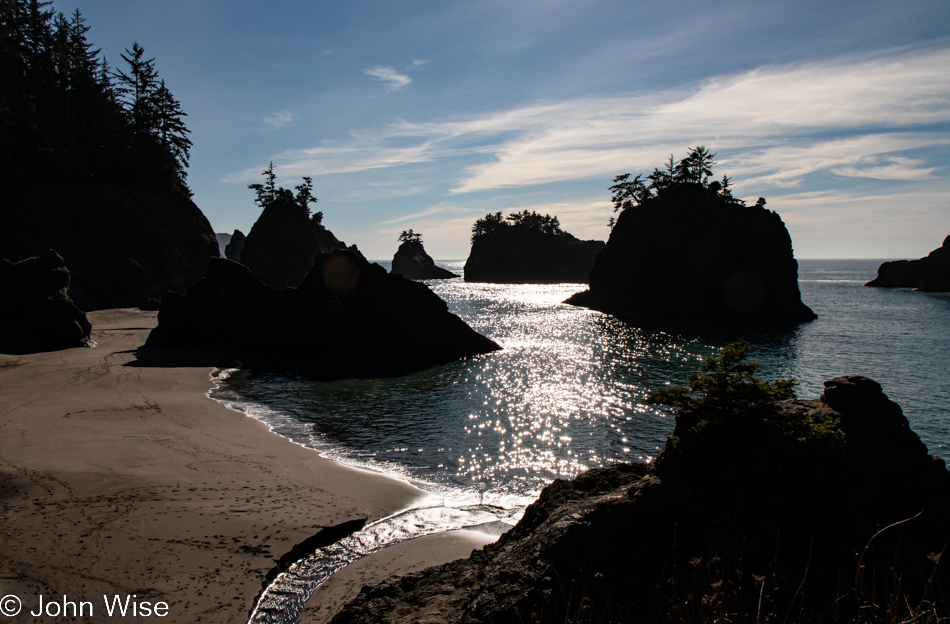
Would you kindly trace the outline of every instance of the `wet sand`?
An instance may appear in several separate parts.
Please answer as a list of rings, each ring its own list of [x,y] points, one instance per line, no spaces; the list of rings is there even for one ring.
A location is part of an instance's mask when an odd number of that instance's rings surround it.
[[[156,323],[156,313],[122,309],[90,313],[96,347],[21,355],[0,355],[0,596],[16,594],[23,602],[22,621],[40,596],[91,602],[95,611],[88,621],[107,620],[102,595],[134,595],[140,600],[168,603],[166,622],[244,622],[274,560],[322,528],[358,518],[377,519],[409,506],[421,492],[405,483],[374,473],[342,466],[270,432],[265,425],[207,399],[212,368],[222,360],[216,354],[154,349],[136,353]],[[467,536],[461,549],[430,546],[453,542],[450,536],[388,553],[384,564],[378,553],[374,572],[359,579],[452,560],[479,540]],[[320,593],[335,605],[354,590],[344,577]]]

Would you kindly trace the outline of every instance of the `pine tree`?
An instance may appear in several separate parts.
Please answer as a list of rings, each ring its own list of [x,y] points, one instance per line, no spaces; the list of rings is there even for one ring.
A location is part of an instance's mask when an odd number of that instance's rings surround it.
[[[127,49],[121,57],[129,66],[129,74],[119,70],[116,75],[118,82],[117,92],[124,103],[132,125],[136,134],[150,134],[155,126],[156,112],[155,108],[158,85],[158,76],[155,66],[155,58],[145,59],[143,47],[134,41],[131,51]]]

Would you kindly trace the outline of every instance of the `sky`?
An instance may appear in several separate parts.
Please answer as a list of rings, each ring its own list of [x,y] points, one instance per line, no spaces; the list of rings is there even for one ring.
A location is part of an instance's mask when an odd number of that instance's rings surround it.
[[[184,109],[193,144],[188,180],[196,202],[217,232],[248,231],[260,213],[248,184],[262,181],[261,172],[273,161],[279,185],[292,188],[311,175],[326,227],[371,259],[392,259],[402,230],[421,232],[428,253],[438,259],[465,259],[473,221],[490,212],[532,210],[558,216],[564,229],[581,238],[607,240],[612,207],[608,188],[617,174],[649,172],[673,155],[681,160],[691,146],[704,145],[717,154],[714,177],[730,176],[734,194],[752,203],[762,195],[787,224],[797,258],[918,258],[938,247],[950,232],[950,0],[758,1],[377,0],[55,0],[54,9],[68,14],[79,8],[91,29],[88,36],[114,67],[123,67],[120,55],[138,41]]]

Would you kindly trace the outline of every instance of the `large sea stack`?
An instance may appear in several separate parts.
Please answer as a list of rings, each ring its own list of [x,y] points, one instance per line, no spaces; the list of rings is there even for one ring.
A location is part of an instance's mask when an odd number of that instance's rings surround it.
[[[433,259],[426,252],[420,239],[418,240],[407,240],[403,241],[394,256],[392,262],[391,273],[400,275],[406,279],[415,280],[442,279],[451,279],[459,276],[443,268],[436,266]]]
[[[308,210],[289,198],[280,198],[266,204],[261,214],[247,235],[241,255],[241,261],[257,278],[270,287],[279,289],[299,286],[313,265],[318,254],[347,248],[345,244],[337,238],[316,219],[310,217]]]
[[[842,377],[827,382],[821,399],[768,404],[728,413],[682,410],[672,435],[654,464],[621,464],[584,473],[572,481],[554,481],[528,509],[517,526],[470,557],[367,588],[332,619],[333,624],[401,624],[450,621],[460,624],[511,624],[525,622],[586,622],[941,621],[949,616],[946,591],[950,588],[950,568],[944,560],[950,537],[950,476],[943,461],[930,455],[896,404],[887,399],[878,383],[862,377]]]
[[[621,212],[605,248],[597,257],[590,275],[590,290],[573,295],[567,302],[602,311],[636,323],[652,324],[746,322],[796,323],[816,319],[816,314],[802,302],[798,284],[798,265],[794,258],[790,236],[779,215],[760,204],[750,207],[723,197],[719,183],[706,186],[696,183],[678,183]]]
[[[865,285],[873,287],[895,287],[912,288],[926,292],[950,292],[950,235],[943,242],[942,246],[933,251],[926,257],[915,260],[901,260],[884,263],[879,267],[877,277]]]
[[[43,350],[95,345],[90,339],[91,326],[84,312],[80,311],[67,294],[71,277],[61,256],[52,249],[39,256],[14,263],[7,260],[0,260],[0,346],[17,350]]]
[[[203,276],[211,258],[219,255],[218,243],[209,222],[196,205],[181,190],[142,186],[87,185],[83,186],[52,185],[41,188],[33,185],[0,205],[0,257],[17,260],[38,256],[53,248],[62,256],[71,273],[69,295],[82,310],[91,310],[116,307],[155,306],[166,291],[182,292]]]
[[[490,214],[475,223],[470,254],[464,266],[464,280],[471,282],[512,283],[586,283],[595,258],[604,247],[604,242],[594,240],[582,241],[560,228],[557,218],[526,211],[502,218],[500,213]]]
[[[242,265],[225,259],[213,260],[206,276],[182,296],[170,294],[162,300],[158,325],[148,337],[148,346],[202,347],[223,350],[242,357],[304,371],[320,378],[333,378],[403,374],[468,356],[495,351],[499,345],[475,332],[458,317],[448,312],[446,303],[423,284],[396,277],[347,250],[318,255],[309,273],[298,287],[279,290],[265,285]]]

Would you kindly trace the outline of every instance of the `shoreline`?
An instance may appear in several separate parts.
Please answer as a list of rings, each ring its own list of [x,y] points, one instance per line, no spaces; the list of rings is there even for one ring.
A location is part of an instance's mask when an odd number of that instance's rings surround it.
[[[0,354],[0,507],[5,521],[0,529],[0,594],[20,596],[26,613],[41,595],[96,602],[95,619],[105,618],[101,595],[116,595],[169,604],[168,622],[231,622],[248,616],[268,571],[282,555],[323,528],[360,518],[375,520],[407,508],[427,493],[392,477],[340,464],[269,430],[266,424],[209,398],[216,361],[214,354],[165,349],[136,352],[157,322],[157,313],[118,308],[89,313],[97,347],[19,355]],[[428,565],[449,561],[438,548],[423,557]],[[388,575],[386,565],[372,566],[374,574]]]

